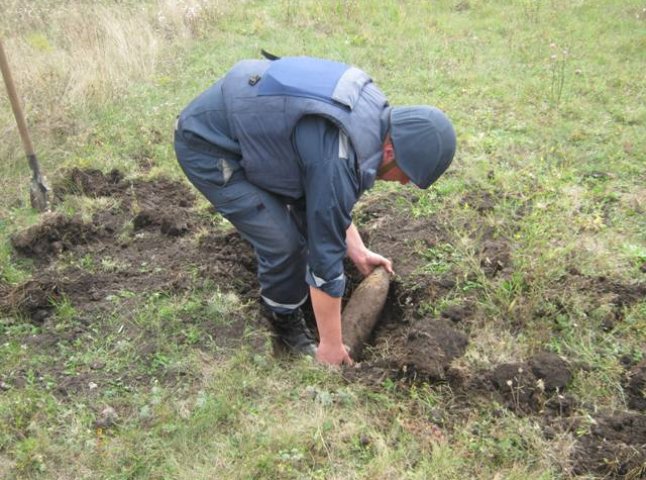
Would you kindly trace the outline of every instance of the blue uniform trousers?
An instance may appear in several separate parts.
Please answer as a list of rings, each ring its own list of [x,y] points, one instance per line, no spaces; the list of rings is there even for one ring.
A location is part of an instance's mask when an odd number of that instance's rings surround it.
[[[278,313],[290,313],[306,301],[309,289],[305,279],[306,271],[307,243],[304,237],[304,211],[281,197],[261,189],[247,181],[244,171],[239,164],[240,157],[181,131],[181,125],[175,133],[175,151],[179,162],[188,179],[215,207],[216,211],[232,223],[241,235],[252,244],[258,260],[258,276],[263,300],[270,308]]]

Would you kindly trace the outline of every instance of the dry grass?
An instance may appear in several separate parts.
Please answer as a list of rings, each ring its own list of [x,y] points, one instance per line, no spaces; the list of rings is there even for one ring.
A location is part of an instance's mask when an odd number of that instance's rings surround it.
[[[227,8],[222,0],[163,0],[140,2],[108,2],[44,1],[0,0],[0,32],[38,155],[51,151],[82,130],[84,113],[125,93],[132,85],[154,77],[159,72],[162,61],[169,56],[169,49],[176,48],[214,28]],[[1,176],[0,187],[5,204],[24,196],[24,181],[29,175],[14,120],[5,95],[0,95],[0,155],[9,174]]]

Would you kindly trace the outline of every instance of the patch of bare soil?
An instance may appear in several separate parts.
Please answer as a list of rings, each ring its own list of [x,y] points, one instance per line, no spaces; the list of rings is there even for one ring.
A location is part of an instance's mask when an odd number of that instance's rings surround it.
[[[11,242],[16,251],[39,260],[46,260],[72,248],[77,245],[93,241],[99,235],[100,229],[93,225],[84,223],[79,216],[70,218],[60,214],[46,214],[40,223],[26,229],[13,236]]]
[[[567,363],[557,355],[547,352],[543,352],[534,356],[524,363],[513,363],[497,365],[490,374],[490,380],[503,404],[512,410],[521,413],[545,413],[549,415],[553,413],[562,415],[571,413],[574,401],[563,394],[572,377],[571,369]]]
[[[494,277],[503,272],[511,266],[511,251],[509,243],[506,239],[498,238],[500,239],[487,239],[482,242],[479,253],[481,258],[480,263],[482,269],[487,277]]]
[[[437,381],[445,380],[447,372],[452,361],[464,354],[468,341],[465,334],[456,330],[450,321],[442,319],[435,320],[423,319],[409,325],[393,326],[382,330],[376,339],[374,352],[381,350],[391,359],[389,367],[398,371],[400,376],[412,380]]]
[[[257,287],[254,256],[250,246],[235,233],[225,232],[216,227],[212,219],[193,211],[194,195],[186,185],[166,179],[146,180],[128,180],[117,170],[104,175],[101,171],[73,169],[59,182],[55,190],[59,200],[65,195],[109,196],[115,198],[117,207],[95,213],[90,221],[84,222],[78,217],[69,218],[59,214],[45,215],[40,223],[16,234],[12,240],[17,255],[33,258],[38,268],[33,277],[18,286],[0,285],[0,310],[25,317],[30,321],[43,327],[43,335],[50,335],[49,320],[56,304],[65,299],[69,300],[80,317],[94,319],[115,310],[114,298],[122,298],[123,318],[128,318],[141,295],[151,292],[176,294],[207,285],[218,285],[223,291],[232,291],[243,297],[255,297]],[[220,326],[207,322],[205,337],[216,339],[216,343],[223,345],[234,344],[242,338],[246,320],[240,316],[231,325]],[[61,377],[63,383],[69,381]]]
[[[193,191],[188,185],[163,178],[153,180],[133,179],[135,180],[126,179],[120,171],[114,169],[106,175],[99,170],[73,168],[64,177],[55,183],[53,189],[55,198],[59,200],[63,199],[65,195],[81,195],[94,198],[99,197],[116,197],[129,209],[135,204],[133,210],[157,209],[162,210],[168,207],[188,208],[192,207],[195,201],[195,195]]]
[[[565,289],[586,292],[595,299],[595,305],[610,305],[612,308],[612,316],[604,321],[602,327],[607,331],[612,330],[617,323],[623,321],[624,315],[624,308],[632,305],[646,298],[646,283],[624,283],[618,280],[604,276],[588,276],[584,275],[575,267],[571,267],[566,275],[561,278],[559,283]]]
[[[627,396],[627,400],[629,408],[643,412],[646,412],[646,359],[630,369],[626,375],[626,380],[624,384],[624,390]]]
[[[394,260],[394,268],[399,277],[408,277],[414,275],[419,266],[419,257],[420,251],[437,245],[446,241],[447,237],[440,224],[429,218],[414,218],[391,198],[376,195],[364,201],[358,208],[357,218],[362,224],[361,234],[364,240],[374,250],[385,256]],[[398,200],[412,202],[417,201],[412,193],[404,193]]]
[[[582,474],[592,472],[608,478],[638,479],[646,477],[646,416],[642,414],[628,413],[619,413],[612,415],[600,415],[595,418],[589,432],[578,439],[574,455],[574,474]]]

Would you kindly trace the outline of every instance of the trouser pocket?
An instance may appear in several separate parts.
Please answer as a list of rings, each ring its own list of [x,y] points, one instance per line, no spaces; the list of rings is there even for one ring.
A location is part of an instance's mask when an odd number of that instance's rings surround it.
[[[206,190],[225,186],[231,179],[234,173],[242,169],[235,154],[222,154],[222,150],[216,147],[210,148],[193,140],[189,141],[185,140],[183,134],[178,130],[175,134],[175,140],[174,145],[177,158],[180,165],[188,179],[204,194]]]

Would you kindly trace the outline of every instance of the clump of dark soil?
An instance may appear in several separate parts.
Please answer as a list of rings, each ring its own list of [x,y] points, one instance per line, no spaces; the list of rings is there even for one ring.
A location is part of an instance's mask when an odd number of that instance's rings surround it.
[[[454,329],[452,324],[446,320],[423,320],[404,330],[401,335],[391,339],[394,364],[409,377],[434,381],[445,380],[447,371],[453,360],[464,355],[468,342],[466,335]]]
[[[256,299],[259,287],[256,276],[256,259],[251,245],[247,242],[235,231],[221,232],[217,231],[200,238],[198,245],[198,254],[206,261],[203,270],[207,278],[211,278],[219,284],[223,279],[226,283],[220,285],[235,290],[240,296]]]
[[[525,413],[542,411],[550,394],[556,393],[558,396],[547,407],[563,413],[565,397],[559,394],[565,390],[572,377],[571,369],[565,361],[555,354],[544,352],[531,357],[527,363],[512,363],[498,365],[491,373],[491,382],[502,398],[505,405],[512,410]],[[571,411],[571,402],[568,401],[566,410]]]
[[[91,197],[112,196],[118,193],[122,193],[127,187],[124,176],[120,171],[115,169],[106,174],[97,169],[85,169],[73,168],[61,179],[54,183],[53,188],[54,198],[61,199],[67,194],[82,195]]]
[[[171,236],[181,236],[189,232],[191,228],[189,217],[183,210],[171,207],[161,211],[157,209],[149,209],[143,210],[133,218],[133,223],[134,229],[137,230],[153,226],[158,226],[163,234]]]
[[[528,367],[528,365],[523,363],[500,364],[493,370],[491,378],[494,385],[504,399],[507,406],[515,410],[536,410],[538,405],[538,397],[539,391],[537,383],[537,379]]]
[[[626,380],[624,384],[624,389],[627,399],[629,408],[643,412],[646,411],[646,359],[629,370],[626,375]]]
[[[61,271],[47,269],[40,272],[27,281],[9,290],[4,296],[0,296],[0,309],[7,311],[15,312],[25,315],[35,323],[41,323],[50,316],[56,303],[64,297],[68,298],[81,309],[88,308],[104,298],[103,293],[108,281],[100,275],[96,275],[78,268],[67,268]]]
[[[614,323],[622,321],[624,314],[623,309],[632,305],[646,298],[646,283],[625,283],[613,278],[602,276],[589,276],[582,274],[576,267],[571,267],[566,274],[559,279],[559,284],[565,289],[588,292],[595,300],[597,305],[606,304],[613,306],[614,319],[610,321]]]
[[[609,301],[618,307],[629,306],[646,298],[646,284],[642,283],[632,284],[626,284],[616,280],[603,276],[599,276],[586,279],[588,284],[592,290],[601,294],[609,294]]]
[[[48,214],[43,216],[41,223],[32,226],[14,235],[11,240],[16,251],[28,256],[36,257],[43,260],[61,253],[72,248],[77,245],[90,242],[96,238],[99,232],[94,225],[84,223],[80,217],[67,217],[61,214]]]
[[[480,249],[480,264],[482,269],[487,277],[494,277],[509,267],[511,263],[511,253],[509,243],[505,239],[499,238],[501,239],[488,239],[483,242]]]
[[[195,201],[195,195],[193,191],[188,185],[165,178],[158,178],[153,180],[133,179],[135,180],[126,179],[120,171],[114,170],[106,174],[94,169],[84,169],[72,168],[54,186],[54,197],[60,200],[66,195],[80,195],[90,197],[115,197],[119,199],[125,209],[156,209],[163,210],[170,207],[187,208],[192,207]]]
[[[528,362],[531,369],[536,378],[542,381],[543,388],[547,391],[563,391],[572,379],[572,372],[567,362],[557,355],[549,352],[542,352],[532,357]]]
[[[582,474],[591,472],[602,475],[606,478],[640,479],[646,477],[646,416],[640,414],[624,413],[613,415],[602,415],[595,418],[589,432],[578,439],[573,457],[575,474]]]
[[[474,305],[470,303],[460,305],[456,305],[449,307],[442,311],[441,316],[451,321],[455,324],[461,323],[466,319],[470,317],[474,312]]]

